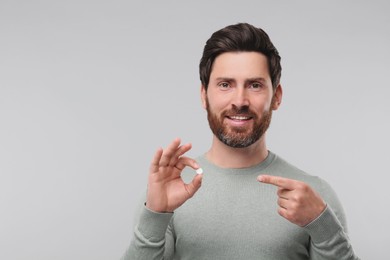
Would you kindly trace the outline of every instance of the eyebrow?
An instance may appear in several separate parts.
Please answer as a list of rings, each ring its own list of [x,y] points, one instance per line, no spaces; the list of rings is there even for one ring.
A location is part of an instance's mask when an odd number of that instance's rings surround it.
[[[254,78],[249,78],[244,81],[249,82],[259,81],[263,83],[267,81],[264,78],[260,77],[252,77]],[[236,80],[234,78],[224,77],[219,77],[214,80],[218,81],[222,81],[233,82]]]
[[[232,78],[226,77],[219,77],[214,80],[219,81],[228,81],[226,82],[236,81]]]
[[[266,79],[262,77],[255,77],[253,78],[248,78],[246,81],[252,82],[257,81],[261,81],[259,82],[265,83],[266,81]]]

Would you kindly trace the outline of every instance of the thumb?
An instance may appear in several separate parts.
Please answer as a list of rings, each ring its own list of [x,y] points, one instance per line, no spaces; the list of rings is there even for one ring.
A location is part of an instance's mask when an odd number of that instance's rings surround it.
[[[203,175],[204,174],[196,174],[193,179],[191,183],[187,184],[186,185],[186,189],[190,197],[191,198],[198,190],[201,186]]]

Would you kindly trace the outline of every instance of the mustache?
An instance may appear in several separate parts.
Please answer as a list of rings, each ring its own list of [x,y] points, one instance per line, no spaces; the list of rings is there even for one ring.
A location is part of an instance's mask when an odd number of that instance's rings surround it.
[[[223,117],[228,116],[237,116],[237,115],[250,117],[254,118],[258,118],[257,117],[256,113],[251,110],[248,106],[244,106],[240,107],[233,106],[231,109],[223,111],[222,114]]]

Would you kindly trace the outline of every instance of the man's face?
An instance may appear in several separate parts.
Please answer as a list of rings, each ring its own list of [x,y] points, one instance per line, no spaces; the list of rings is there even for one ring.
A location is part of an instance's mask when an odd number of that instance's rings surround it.
[[[207,91],[202,86],[202,99],[204,108],[207,109],[209,125],[214,135],[222,142],[230,147],[241,148],[248,147],[263,137],[270,124],[272,114],[272,110],[277,109],[280,103],[282,94],[280,85],[277,87],[274,94],[268,68],[267,58],[263,55],[257,52],[228,52],[220,55],[216,58],[213,64],[210,76],[209,86]]]

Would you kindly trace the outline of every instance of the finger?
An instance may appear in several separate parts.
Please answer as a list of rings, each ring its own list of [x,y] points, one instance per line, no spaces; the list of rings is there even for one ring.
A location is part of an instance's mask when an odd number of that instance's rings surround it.
[[[169,163],[170,166],[174,166],[177,162],[180,157],[187,152],[192,148],[192,145],[190,144],[187,144],[180,146],[176,151],[174,155],[172,157]]]
[[[277,176],[263,175],[261,175],[257,178],[260,182],[273,185],[283,188],[291,190],[293,190],[297,181],[290,179]]]
[[[199,166],[195,160],[191,158],[182,156],[184,157],[180,157],[178,161],[175,166],[178,170],[182,171],[186,166],[193,168],[195,170],[199,168]]]
[[[153,172],[158,172],[159,168],[159,165],[161,157],[163,153],[163,149],[161,148],[159,148],[155,153],[150,166],[150,171]]]
[[[168,166],[170,161],[172,157],[175,153],[181,142],[179,138],[174,139],[163,152],[162,156],[159,163],[160,166]]]
[[[288,220],[289,220],[288,213],[287,209],[280,207],[279,207],[278,211],[279,215],[283,217]]]
[[[187,191],[190,197],[192,197],[198,190],[201,186],[202,180],[203,175],[201,174],[196,174],[191,183],[185,185]]]
[[[279,196],[277,203],[280,207],[284,209],[288,209],[288,207],[289,201],[287,199],[281,198]]]
[[[289,197],[289,193],[293,192],[291,190],[279,187],[278,186],[278,190],[277,193],[278,197],[286,199],[290,198]]]

